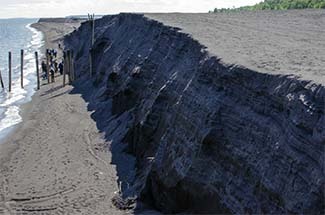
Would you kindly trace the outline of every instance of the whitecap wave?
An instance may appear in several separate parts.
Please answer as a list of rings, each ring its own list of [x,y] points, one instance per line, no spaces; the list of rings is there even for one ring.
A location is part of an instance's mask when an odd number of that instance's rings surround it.
[[[20,110],[18,106],[11,106],[9,107],[8,107],[5,113],[5,117],[1,120],[0,127],[0,131],[4,130],[16,124],[17,124],[23,120],[19,114],[19,110]]]
[[[43,34],[35,29],[31,27],[31,23],[26,26],[33,34],[29,43],[25,45],[24,62],[24,75],[23,79],[24,83],[24,89],[21,89],[20,76],[16,75],[12,83],[12,90],[10,93],[5,90],[0,90],[0,96],[3,101],[0,105],[0,142],[1,144],[1,139],[8,130],[19,123],[23,120],[20,114],[20,105],[27,102],[31,100],[31,98],[35,91],[36,83],[36,68],[35,63],[34,52],[37,51],[40,53],[39,57],[42,57],[40,50],[44,43],[43,38]],[[13,66],[13,73],[19,74],[20,65]]]

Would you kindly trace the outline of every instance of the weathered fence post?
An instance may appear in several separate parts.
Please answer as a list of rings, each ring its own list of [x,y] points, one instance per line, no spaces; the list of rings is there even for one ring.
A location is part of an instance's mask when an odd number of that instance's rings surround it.
[[[1,73],[1,70],[0,73],[0,80],[2,88],[4,89],[4,85]]]
[[[95,27],[95,17],[94,19],[95,15],[94,14],[92,15],[88,14],[88,21],[90,22],[91,30],[91,47],[94,43]]]
[[[71,74],[70,59],[70,50],[67,50],[66,53],[66,64],[68,79],[68,84],[71,84]]]
[[[71,85],[72,81],[72,73],[71,58],[71,50],[69,50],[67,51],[68,55],[68,66],[69,70],[68,68],[69,74],[68,72],[69,76],[68,75],[69,78],[69,85]]]
[[[76,80],[75,79],[75,75],[74,64],[74,54],[72,50],[71,51],[71,69],[72,81]]]
[[[24,60],[24,50],[21,50],[21,88],[24,88],[23,79],[23,74]]]
[[[52,72],[50,73],[51,77],[51,83],[54,83],[55,81],[55,72],[54,70],[52,74]]]
[[[8,62],[9,70],[9,92],[11,92],[11,78],[12,80],[11,73],[12,71],[11,70],[12,64],[11,66],[12,62],[11,52],[9,52],[8,55],[9,55],[8,58],[9,64]]]
[[[89,59],[90,73],[90,77],[92,77],[93,72],[92,57],[92,53],[90,48],[89,51]]]
[[[95,15],[93,13],[92,20],[92,47],[94,45],[95,31],[95,17],[94,19]]]
[[[75,81],[74,80],[74,74],[73,71],[74,73],[73,68],[73,52],[74,51],[70,50],[70,68],[71,82]]]
[[[46,72],[48,84],[50,83],[49,74],[50,76],[49,72],[50,74],[49,68],[50,70],[49,65],[49,53],[47,48],[46,53],[46,62],[47,66],[46,64],[47,68],[47,72]]]
[[[38,53],[36,50],[35,55],[36,63],[36,67],[37,81],[37,88],[39,91],[40,87],[40,83],[39,68]]]
[[[63,60],[64,58],[63,64],[64,62],[63,69],[63,87],[65,87],[66,77],[67,63],[67,56],[65,55],[67,55],[65,51],[63,54]]]
[[[94,44],[95,30],[95,20],[94,16],[96,15],[92,14],[94,15],[88,15],[90,23],[92,29],[90,30],[92,30],[91,41],[91,48],[89,50],[89,65],[90,73],[90,77],[92,77],[93,73],[93,65],[92,61],[93,63],[92,55],[91,51]]]

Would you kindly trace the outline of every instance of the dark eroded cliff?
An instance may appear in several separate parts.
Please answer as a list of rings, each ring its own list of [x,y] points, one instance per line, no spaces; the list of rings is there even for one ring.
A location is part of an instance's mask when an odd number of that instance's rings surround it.
[[[117,164],[118,171],[123,172],[120,177],[124,197],[136,197],[164,212],[236,213],[300,213],[321,214],[324,210],[324,168],[325,118],[324,114],[325,90],[323,86],[295,79],[295,77],[263,74],[233,65],[229,66],[223,65],[217,57],[209,55],[205,48],[188,35],[181,33],[175,28],[165,26],[158,22],[137,14],[122,14],[115,16],[108,16],[96,21],[96,41],[91,51],[93,56],[94,74],[89,77],[90,23],[83,23],[81,27],[65,39],[66,48],[72,49],[75,57],[75,69],[79,78],[76,84],[83,89],[98,126],[105,134],[105,138],[112,142],[113,157],[117,147],[136,158],[135,173],[121,164]]]

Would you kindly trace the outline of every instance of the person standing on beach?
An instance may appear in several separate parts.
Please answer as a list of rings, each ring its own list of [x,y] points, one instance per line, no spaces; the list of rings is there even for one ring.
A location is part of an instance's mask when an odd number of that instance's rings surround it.
[[[43,60],[41,64],[43,74],[42,76],[44,80],[45,79],[47,78],[47,66],[45,62]]]
[[[58,71],[58,64],[56,60],[54,62],[54,68],[56,74]]]
[[[55,72],[55,70],[53,65],[52,65],[50,70],[51,80],[52,83],[55,82],[55,78],[54,80],[55,76],[54,78]]]
[[[58,67],[59,69],[60,75],[63,75],[63,60],[59,65]]]

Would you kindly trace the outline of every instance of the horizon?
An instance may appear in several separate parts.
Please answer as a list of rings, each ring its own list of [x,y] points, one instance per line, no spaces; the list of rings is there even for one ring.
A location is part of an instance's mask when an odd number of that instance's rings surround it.
[[[6,19],[21,18],[25,19],[34,18],[55,18],[71,16],[87,15],[88,13],[92,14],[111,15],[122,13],[207,13],[215,8],[229,8],[255,4],[261,2],[261,0],[230,0],[226,1],[222,0],[156,0],[99,0],[95,2],[88,0],[76,0],[72,2],[68,0],[53,0],[49,1],[43,0],[13,0],[9,2],[8,1],[0,0],[0,5],[2,9],[0,12],[0,19]]]

